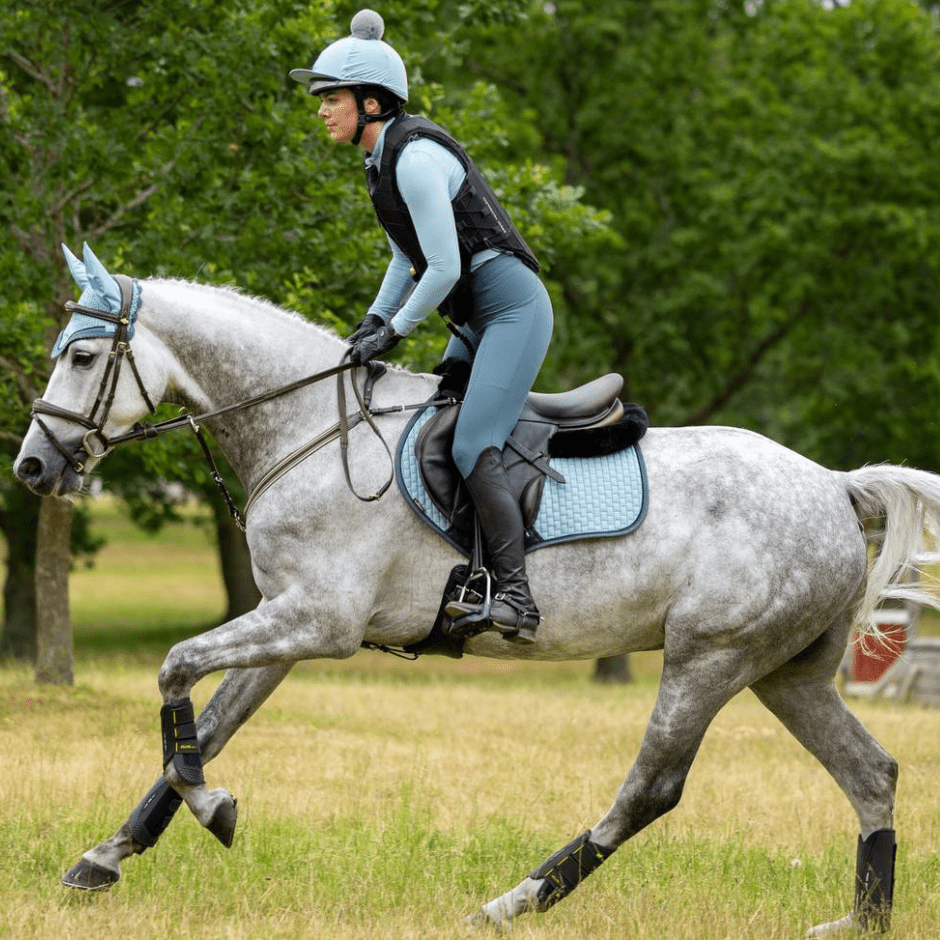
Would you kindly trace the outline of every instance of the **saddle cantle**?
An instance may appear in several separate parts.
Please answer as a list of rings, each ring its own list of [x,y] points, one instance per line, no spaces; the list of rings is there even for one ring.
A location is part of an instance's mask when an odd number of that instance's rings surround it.
[[[530,393],[519,421],[502,453],[511,488],[523,511],[527,552],[544,544],[592,535],[621,534],[637,526],[645,509],[645,475],[636,445],[648,427],[647,413],[638,405],[624,405],[618,398],[624,380],[613,373],[564,393]],[[417,514],[466,555],[471,551],[473,534],[473,504],[450,454],[460,405],[432,400],[414,417],[402,437],[396,462],[400,489]],[[634,478],[626,481],[632,505],[627,523],[619,509],[610,514],[609,505],[588,507],[593,517],[587,525],[576,525],[570,530],[572,508],[585,498],[592,502],[591,486],[603,488],[602,504],[618,500],[619,481],[632,471]],[[546,523],[545,486],[549,480],[549,515],[559,512],[566,518],[560,530],[555,522]],[[573,486],[567,485],[565,475],[575,474]],[[609,458],[605,465],[591,458]]]

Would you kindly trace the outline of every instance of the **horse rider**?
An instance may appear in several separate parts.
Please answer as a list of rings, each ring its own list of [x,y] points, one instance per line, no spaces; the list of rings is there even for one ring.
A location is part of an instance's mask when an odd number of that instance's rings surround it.
[[[363,364],[389,351],[436,308],[449,320],[453,334],[442,362],[460,363],[471,372],[455,429],[452,456],[474,503],[490,558],[494,587],[490,616],[491,627],[515,643],[532,644],[540,618],[526,575],[522,512],[508,485],[501,452],[517,421],[550,344],[554,318],[550,298],[537,273],[540,265],[465,149],[437,124],[402,109],[408,98],[407,72],[398,53],[381,38],[385,26],[379,14],[363,9],[352,18],[350,35],[327,46],[310,69],[293,69],[289,75],[322,100],[318,111],[334,143],[350,142],[364,151],[368,189],[379,220],[390,239],[391,259],[374,302],[350,338],[352,363]],[[479,606],[454,604],[449,616],[480,612]]]

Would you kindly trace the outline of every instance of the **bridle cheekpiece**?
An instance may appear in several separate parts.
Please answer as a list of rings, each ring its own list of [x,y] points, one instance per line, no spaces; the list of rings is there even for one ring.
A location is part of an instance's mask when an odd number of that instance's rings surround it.
[[[112,334],[112,345],[94,404],[88,416],[61,407],[39,398],[33,402],[32,417],[76,474],[84,472],[84,460],[88,458],[101,459],[113,449],[114,443],[105,436],[104,431],[116,393],[123,363],[127,360],[146,406],[152,415],[156,410],[141,378],[130,345],[130,340],[140,304],[141,290],[138,281],[124,275],[112,275],[121,291],[121,305],[118,313],[95,309],[72,301],[65,302],[65,308],[68,312],[114,325],[113,335],[105,326],[106,332],[96,332],[97,337]],[[87,428],[79,450],[72,452],[62,443],[39,415],[64,419]],[[59,350],[59,340],[55,346],[61,353],[72,340],[83,337],[79,334],[67,339]]]

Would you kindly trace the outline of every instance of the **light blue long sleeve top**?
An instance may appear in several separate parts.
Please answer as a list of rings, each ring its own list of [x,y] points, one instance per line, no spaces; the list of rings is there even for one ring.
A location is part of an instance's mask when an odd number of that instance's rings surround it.
[[[412,262],[390,238],[392,257],[379,290],[367,313],[379,316],[401,335],[407,335],[441,303],[459,280],[461,272],[460,254],[452,203],[467,175],[458,158],[441,145],[426,138],[416,138],[403,147],[395,167],[397,186],[408,209],[423,253],[428,266],[416,285],[411,275]],[[392,122],[384,125],[373,150],[366,158],[365,164],[380,167],[386,130]],[[470,268],[475,269],[499,253],[488,249],[473,255]]]

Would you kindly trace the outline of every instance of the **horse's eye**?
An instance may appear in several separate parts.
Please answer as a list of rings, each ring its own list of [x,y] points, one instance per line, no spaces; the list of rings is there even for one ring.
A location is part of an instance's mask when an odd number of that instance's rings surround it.
[[[72,354],[71,360],[73,366],[80,368],[90,366],[94,359],[94,354],[86,350],[79,349],[75,349]]]

